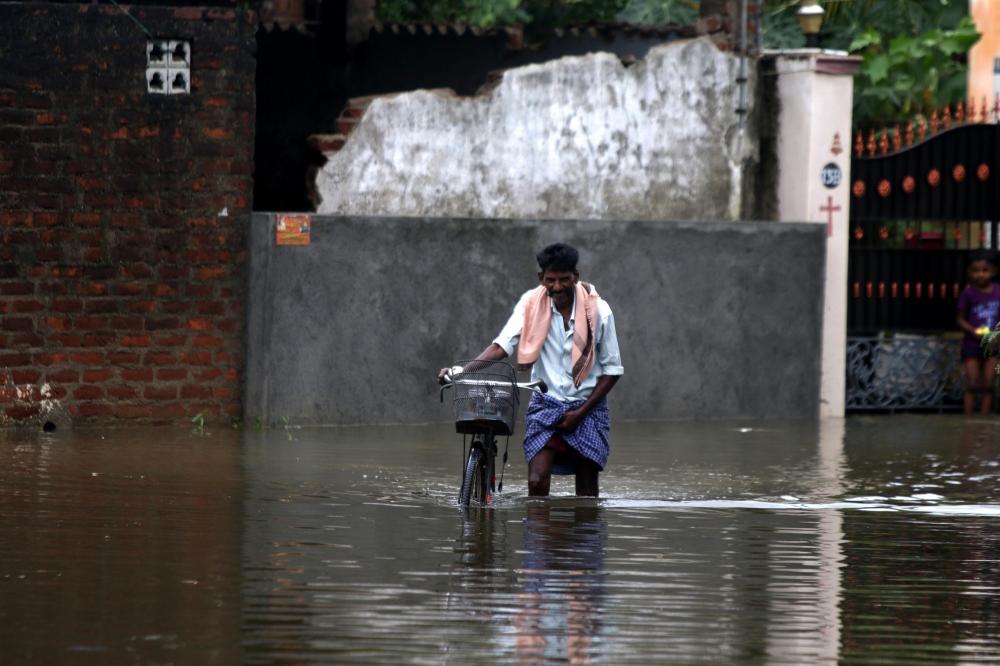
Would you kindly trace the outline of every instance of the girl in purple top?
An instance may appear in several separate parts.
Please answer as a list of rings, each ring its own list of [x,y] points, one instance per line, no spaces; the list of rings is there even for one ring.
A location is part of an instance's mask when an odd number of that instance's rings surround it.
[[[990,414],[992,407],[993,382],[997,369],[997,358],[986,358],[981,342],[984,334],[992,329],[1000,320],[1000,286],[993,281],[998,270],[992,254],[984,250],[978,250],[970,254],[970,263],[967,270],[969,282],[960,295],[957,305],[957,324],[964,332],[961,350],[961,355],[966,383],[964,398],[964,414],[973,415],[977,396],[981,396],[980,414]]]

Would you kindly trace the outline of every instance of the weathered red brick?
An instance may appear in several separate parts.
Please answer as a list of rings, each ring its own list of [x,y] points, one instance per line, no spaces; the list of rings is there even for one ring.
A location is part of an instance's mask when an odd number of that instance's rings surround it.
[[[85,315],[76,317],[72,320],[74,328],[84,330],[102,330],[108,328],[109,321],[108,317],[100,316],[92,316]]]
[[[150,288],[150,295],[160,298],[167,297],[172,297],[177,295],[177,285],[164,284],[162,283],[153,285]]]
[[[97,282],[81,282],[77,284],[76,292],[80,295],[97,296],[107,295],[108,290],[108,284]]]
[[[79,415],[83,417],[101,417],[113,415],[115,409],[112,405],[101,402],[81,402],[76,404],[76,410]]]
[[[223,338],[215,336],[210,336],[202,335],[200,336],[194,336],[191,341],[192,346],[200,348],[218,348],[223,346],[225,342]]]
[[[90,400],[102,398],[104,397],[104,389],[95,385],[81,385],[74,389],[72,395],[75,400]]]
[[[34,322],[32,318],[26,317],[20,317],[4,316],[0,322],[0,329],[8,331],[34,331]]]
[[[20,421],[34,418],[40,411],[40,405],[16,405],[5,408],[4,412],[8,418],[14,421]]]
[[[83,302],[79,299],[57,299],[52,301],[49,309],[55,312],[74,313],[82,312],[83,307]]]
[[[107,353],[108,362],[113,365],[126,365],[139,363],[140,357],[138,353],[133,352],[111,351]]]
[[[226,306],[224,302],[218,301],[210,301],[208,302],[201,302],[196,304],[195,309],[198,314],[207,315],[223,315],[226,311]]]
[[[81,347],[82,343],[82,336],[70,333],[62,333],[60,334],[50,335],[48,338],[51,344],[67,348]]]
[[[115,406],[115,414],[125,419],[145,419],[151,417],[153,408],[149,405],[120,404]],[[123,399],[129,399],[135,396],[119,396]],[[109,389],[109,397],[111,394],[111,389]]]
[[[149,382],[154,380],[154,372],[152,368],[144,367],[138,368],[122,368],[119,372],[122,379],[128,381]]]
[[[205,366],[212,365],[213,361],[211,352],[188,352],[181,355],[180,359],[182,363],[194,366]]]
[[[148,400],[176,400],[178,393],[176,386],[148,386],[143,389],[143,397]]]
[[[25,313],[37,312],[43,310],[45,306],[41,302],[34,300],[19,300],[13,302],[12,312]]]
[[[99,383],[104,382],[111,378],[112,374],[112,370],[105,368],[99,369],[90,369],[84,370],[82,377],[84,382],[91,383]]]
[[[145,335],[137,335],[133,336],[123,336],[120,341],[121,345],[124,347],[147,347],[151,346],[152,342],[151,336]]]
[[[60,353],[42,353],[33,355],[34,363],[47,366],[65,364],[69,358],[68,355]],[[6,365],[12,365],[14,364],[7,362]]]
[[[80,347],[107,347],[111,345],[118,336],[109,331],[107,332],[89,333],[83,336],[80,340]]]
[[[199,280],[217,280],[226,277],[229,270],[227,267],[207,267],[205,268],[201,268],[195,271],[195,277]]]
[[[79,381],[80,375],[78,371],[70,369],[61,369],[57,370],[46,372],[45,377],[47,382],[68,383],[76,383]]]
[[[159,419],[178,419],[186,416],[186,410],[184,405],[180,403],[173,403],[169,404],[155,404],[151,406],[151,417]]]
[[[213,367],[209,368],[206,368],[197,373],[194,378],[199,381],[210,381],[220,377],[224,374],[221,369]]]
[[[14,369],[10,371],[11,380],[12,380],[14,384],[35,384],[40,380],[42,375],[39,371],[32,369]]]
[[[191,330],[205,331],[212,330],[213,326],[213,322],[211,320],[202,318],[189,319],[186,325]]]
[[[174,381],[187,379],[189,372],[187,368],[163,368],[156,371],[156,379],[159,381]]]
[[[177,363],[177,358],[174,354],[165,352],[152,352],[145,355],[144,364],[157,366],[162,365],[173,365]]]
[[[137,330],[142,330],[144,326],[144,321],[142,317],[136,316],[115,316],[110,318],[110,325],[113,330],[128,330],[132,331]]]
[[[41,322],[54,331],[64,331],[70,326],[70,319],[63,317],[45,317]]]
[[[10,347],[14,348],[25,347],[36,347],[40,348],[45,346],[45,342],[42,337],[35,333],[20,333],[10,336],[9,343]]]
[[[190,303],[187,301],[168,301],[160,303],[160,309],[164,312],[170,314],[180,314],[187,313],[190,309]]]
[[[180,319],[176,317],[147,317],[145,320],[145,328],[150,331],[167,330],[174,330],[180,328]]]
[[[127,296],[133,296],[142,294],[145,292],[146,288],[144,284],[137,282],[129,282],[114,284],[113,291],[114,295]]]
[[[13,296],[21,296],[34,294],[35,289],[34,284],[30,282],[0,282],[0,295]]]
[[[212,396],[212,388],[198,384],[189,384],[182,387],[181,392],[181,397],[185,399],[204,399]]]
[[[155,344],[164,347],[178,347],[186,345],[188,341],[187,335],[164,335],[155,337]]]
[[[71,353],[69,357],[72,362],[81,365],[102,365],[105,361],[105,357],[103,353],[97,352],[74,352],[76,353]]]

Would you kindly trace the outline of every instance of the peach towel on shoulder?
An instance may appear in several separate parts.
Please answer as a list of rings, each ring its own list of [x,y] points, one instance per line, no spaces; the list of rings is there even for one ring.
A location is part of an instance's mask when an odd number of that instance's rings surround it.
[[[575,303],[572,360],[572,373],[575,384],[578,388],[588,375],[594,364],[596,327],[598,312],[598,295],[593,285],[577,281],[575,288]],[[550,328],[552,312],[551,300],[545,287],[540,284],[530,295],[525,305],[525,319],[518,345],[517,362],[522,369],[527,369],[538,359]]]

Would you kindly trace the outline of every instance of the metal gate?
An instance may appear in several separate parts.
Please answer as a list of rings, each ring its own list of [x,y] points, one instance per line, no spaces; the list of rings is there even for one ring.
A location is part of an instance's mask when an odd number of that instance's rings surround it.
[[[957,299],[964,285],[967,256],[972,249],[996,249],[1000,216],[1000,124],[1000,97],[990,110],[984,105],[967,115],[961,103],[953,115],[948,107],[919,124],[856,135],[852,162],[848,286],[847,410],[945,409],[960,405],[963,391],[958,349],[961,338],[955,320]]]

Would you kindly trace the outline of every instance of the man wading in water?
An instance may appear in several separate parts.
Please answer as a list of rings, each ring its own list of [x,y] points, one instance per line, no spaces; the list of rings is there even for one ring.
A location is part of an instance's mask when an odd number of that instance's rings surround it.
[[[522,295],[508,321],[496,339],[475,360],[501,360],[507,358],[516,345],[518,369],[531,368],[531,380],[542,379],[548,386],[548,394],[533,393],[527,409],[524,447],[528,468],[529,496],[548,496],[552,474],[575,474],[577,496],[599,496],[598,476],[605,466],[609,451],[609,418],[606,397],[623,373],[613,314],[609,305],[599,297],[594,286],[579,281],[577,250],[567,244],[557,243],[545,248],[537,255],[540,285]],[[439,373],[439,382],[443,382],[450,369],[446,368]]]

